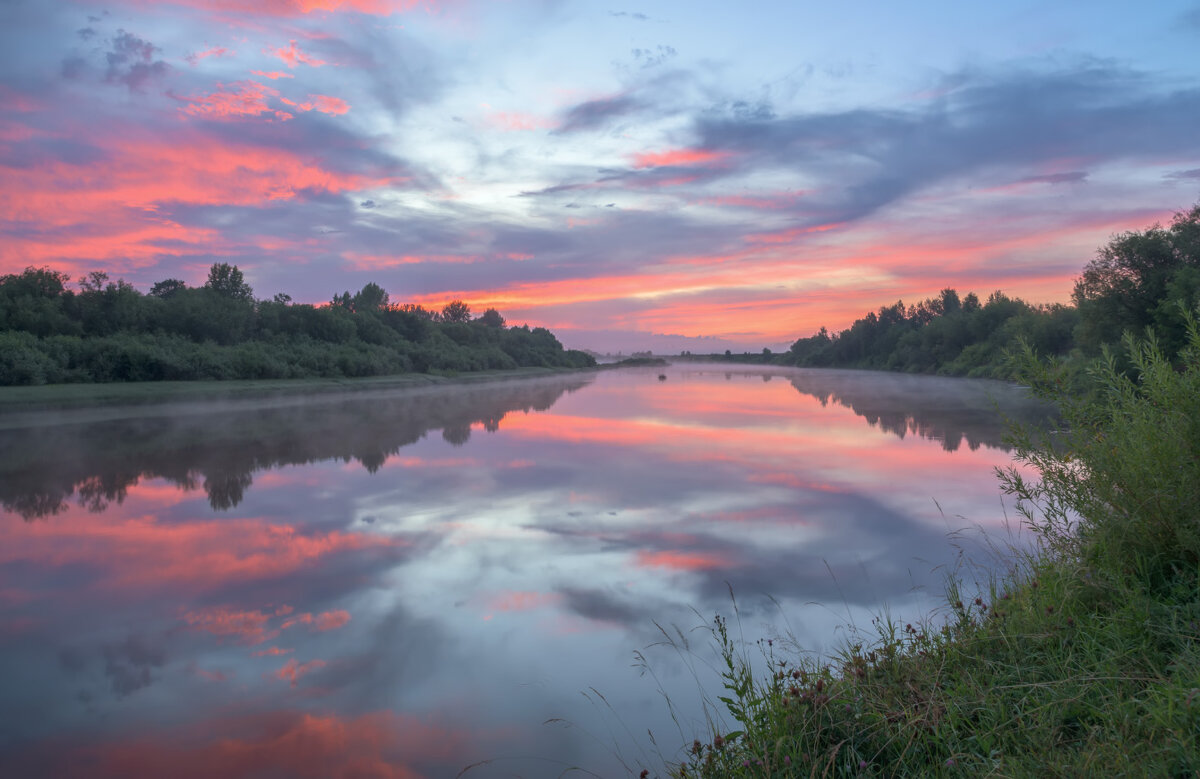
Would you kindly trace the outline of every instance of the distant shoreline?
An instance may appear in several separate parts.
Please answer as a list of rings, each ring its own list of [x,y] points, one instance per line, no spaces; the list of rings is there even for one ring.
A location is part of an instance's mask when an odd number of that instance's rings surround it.
[[[409,373],[370,377],[243,380],[215,380],[79,383],[0,387],[0,413],[53,410],[118,404],[145,405],[183,401],[246,399],[304,394],[317,394],[455,385],[497,380],[529,378],[596,371],[597,368],[526,367],[454,373]]]

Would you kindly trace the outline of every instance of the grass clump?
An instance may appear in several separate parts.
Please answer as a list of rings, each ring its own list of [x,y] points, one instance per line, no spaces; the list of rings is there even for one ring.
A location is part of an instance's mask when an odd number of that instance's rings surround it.
[[[1027,349],[1022,361],[1024,377],[1039,395],[1059,403],[1066,425],[1054,434],[1014,431],[1017,461],[1036,467],[1041,477],[1029,482],[1013,467],[998,472],[1003,486],[1037,536],[1036,549],[1018,556],[1011,571],[975,596],[951,585],[944,618],[916,625],[877,619],[869,639],[858,635],[833,656],[823,660],[783,657],[769,641],[756,651],[733,639],[720,617],[710,627],[723,662],[724,704],[738,728],[696,741],[669,773],[677,777],[1198,775],[1200,771],[1200,333],[1190,320],[1187,345],[1173,365],[1151,340],[1125,339],[1133,370],[1122,371],[1108,354],[1091,373],[1097,392],[1074,394],[1062,369],[1039,363]],[[762,655],[757,670],[750,655]]]

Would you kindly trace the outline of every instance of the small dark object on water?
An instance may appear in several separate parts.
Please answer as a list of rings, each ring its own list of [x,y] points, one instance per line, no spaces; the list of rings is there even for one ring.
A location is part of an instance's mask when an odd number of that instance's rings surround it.
[[[658,376],[658,380],[663,381],[665,381],[667,377],[665,374],[659,374]]]

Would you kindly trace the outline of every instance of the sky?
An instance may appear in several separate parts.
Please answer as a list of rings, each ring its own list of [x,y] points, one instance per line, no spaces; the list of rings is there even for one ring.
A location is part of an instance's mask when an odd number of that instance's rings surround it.
[[[166,277],[200,285],[214,262],[237,264],[260,299],[284,292],[298,302],[320,303],[374,281],[398,301],[438,308],[452,299],[502,311],[510,323],[550,327],[569,348],[658,351],[782,348],[824,325],[837,330],[878,306],[933,297],[943,287],[1019,296],[1036,303],[1066,302],[1080,270],[1112,235],[1162,222],[1200,200],[1200,7],[1196,0],[967,3],[946,0],[746,3],[526,0],[0,0],[0,274],[46,265],[78,277],[99,269],[145,290]]]

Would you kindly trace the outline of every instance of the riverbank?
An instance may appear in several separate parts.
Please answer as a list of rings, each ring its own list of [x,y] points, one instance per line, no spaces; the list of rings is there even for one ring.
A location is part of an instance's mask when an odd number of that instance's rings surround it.
[[[412,373],[356,378],[124,382],[0,387],[0,413],[56,410],[105,405],[137,405],[191,401],[273,398],[311,394],[359,392],[425,387],[592,372],[598,368],[528,368],[452,373]]]
[[[1195,509],[1200,502],[1200,337],[1192,325],[1189,347],[1180,353],[1181,373],[1150,345],[1125,341],[1141,381],[1130,381],[1110,364],[1095,375],[1100,390],[1083,397],[1067,392],[1064,372],[1024,361],[1023,375],[1040,395],[1061,405],[1067,425],[1054,446],[1030,433],[1015,433],[1016,458],[1041,472],[1041,482],[1028,484],[1011,468],[1000,479],[1039,541],[1035,553],[1019,555],[976,596],[950,581],[946,609],[923,623],[902,625],[878,618],[872,636],[850,632],[846,645],[833,657],[810,659],[768,642],[744,647],[720,617],[711,626],[725,689],[718,697],[736,724],[732,729],[717,727],[668,772],[684,777],[1195,775],[1200,769],[1200,521]]]

